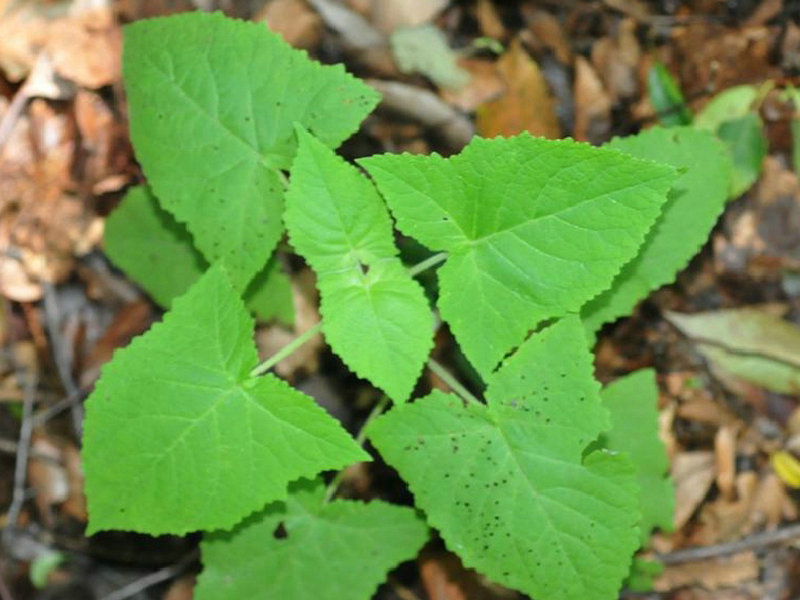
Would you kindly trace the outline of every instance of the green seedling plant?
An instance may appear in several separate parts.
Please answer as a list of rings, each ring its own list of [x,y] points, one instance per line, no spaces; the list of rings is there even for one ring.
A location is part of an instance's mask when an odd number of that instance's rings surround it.
[[[379,102],[377,94],[338,65],[322,66],[287,45],[261,25],[198,13],[138,22],[126,31],[124,65],[133,143],[149,185],[131,190],[108,222],[105,245],[110,257],[168,310],[162,320],[119,352],[106,367],[87,403],[83,453],[91,533],[115,528],[157,535],[203,531],[202,564],[196,592],[198,599],[368,599],[395,566],[414,557],[435,531],[460,559],[492,580],[543,600],[614,599],[631,569],[633,555],[655,527],[671,528],[672,498],[664,450],[656,436],[656,389],[653,371],[631,373],[603,391],[593,375],[591,347],[600,326],[628,314],[650,291],[670,282],[704,243],[727,198],[731,173],[724,149],[711,133],[686,127],[655,129],[596,148],[569,140],[550,141],[529,136],[474,140],[456,156],[377,155],[350,164],[334,152]],[[269,372],[273,365],[319,331],[347,368],[376,387],[381,399],[354,436],[310,398]],[[290,277],[282,267],[289,252],[301,256],[316,274],[322,322],[263,362],[256,352],[253,318],[292,321]],[[366,439],[414,493],[414,507],[337,498],[338,470],[376,458],[362,447]],[[486,389],[479,396],[430,356],[437,321],[444,322]],[[396,230],[428,249],[428,257],[413,266],[402,263],[395,241]],[[452,390],[413,396],[426,367],[438,374]],[[415,277],[435,268],[439,294],[433,306]]]

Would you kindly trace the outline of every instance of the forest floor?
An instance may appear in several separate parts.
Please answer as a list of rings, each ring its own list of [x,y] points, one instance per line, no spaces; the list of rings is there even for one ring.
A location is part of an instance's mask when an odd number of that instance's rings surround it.
[[[800,294],[800,185],[792,130],[800,111],[791,101],[792,85],[800,85],[800,4],[795,0],[599,0],[585,1],[519,0],[347,0],[331,11],[332,0],[0,0],[0,526],[4,531],[0,556],[0,600],[49,599],[189,599],[198,570],[197,536],[153,538],[123,532],[84,537],[87,516],[80,459],[82,404],[111,354],[160,318],[164,311],[103,255],[103,224],[130,186],[144,181],[129,140],[121,62],[124,25],[136,20],[188,10],[221,9],[230,15],[265,23],[322,63],[341,63],[382,92],[385,100],[341,150],[350,159],[380,152],[457,153],[474,134],[489,137],[526,131],[549,138],[570,137],[596,144],[661,123],[687,122],[716,95],[743,84],[758,92],[747,108],[760,119],[752,160],[754,183],[728,205],[706,245],[674,283],[654,293],[629,317],[604,329],[597,345],[597,375],[603,383],[642,367],[655,367],[660,389],[661,430],[677,492],[675,531],[654,533],[645,552],[666,564],[651,593],[622,592],[625,597],[682,599],[779,599],[800,597],[800,471]],[[412,563],[401,565],[377,594],[380,599],[458,600],[520,597],[463,568],[456,557],[435,541]],[[374,390],[353,377],[320,341],[282,363],[278,371],[347,423],[359,424]],[[260,324],[256,340],[266,356],[319,320],[311,286],[295,287],[295,325]],[[400,483],[382,470],[364,467],[348,473],[346,487],[351,496],[373,497]],[[686,100],[683,106],[669,94],[669,79],[654,77],[656,64],[663,64]],[[394,33],[403,26],[426,32],[399,51]],[[693,329],[678,328],[681,313],[704,313]],[[713,321],[726,332],[721,338],[703,325]],[[654,97],[660,90],[673,102]]]

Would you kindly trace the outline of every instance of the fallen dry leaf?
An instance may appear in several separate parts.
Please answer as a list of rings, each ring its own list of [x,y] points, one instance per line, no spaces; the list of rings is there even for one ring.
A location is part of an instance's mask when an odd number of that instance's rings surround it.
[[[532,135],[556,139],[562,137],[552,97],[548,85],[535,61],[529,56],[518,39],[514,39],[507,52],[498,60],[497,68],[506,85],[506,93],[496,100],[487,103],[478,108],[476,128],[483,137],[510,136],[528,130]]]
[[[310,8],[305,0],[274,0],[267,3],[256,16],[254,20],[266,23],[272,31],[279,33],[288,43],[295,47],[309,49],[316,47],[320,41],[324,29],[322,21],[318,13]]]
[[[72,120],[64,109],[56,109],[45,101],[37,99],[32,102],[27,115],[19,119],[3,149],[3,159],[0,163],[0,249],[0,271],[6,275],[0,279],[0,294],[19,301],[31,301],[41,297],[40,281],[59,282],[71,272],[76,249],[91,247],[98,242],[97,238],[89,238],[88,233],[99,234],[102,230],[93,226],[97,219],[82,200],[68,191],[74,188],[72,165],[75,155],[75,138]]]
[[[475,10],[475,14],[480,30],[484,36],[498,40],[503,39],[506,35],[506,30],[501,18],[492,0],[478,0]]]
[[[574,88],[575,110],[575,122],[573,135],[576,140],[598,144],[608,140],[611,128],[611,113],[612,103],[601,82],[590,63],[584,58],[580,56],[575,59],[575,79]]]
[[[532,38],[531,42],[542,46],[553,52],[558,61],[565,65],[571,64],[573,53],[569,41],[559,20],[549,12],[536,8],[532,4],[524,3],[521,8],[522,14]]]
[[[706,496],[715,478],[714,465],[714,453],[707,451],[678,452],[673,459],[671,467],[671,475],[676,487],[676,501],[675,524],[676,530],[680,530],[686,523]]]
[[[481,59],[461,59],[458,64],[464,70],[470,74],[469,82],[460,89],[452,90],[444,89],[440,90],[440,96],[448,103],[467,113],[472,113],[481,105],[502,95],[505,90],[505,84],[499,73],[495,62]]]
[[[787,394],[800,394],[800,328],[771,314],[752,308],[743,308],[688,315],[669,312],[665,314],[669,321],[695,342],[699,352],[708,359],[717,376],[723,383],[730,378],[740,378],[772,391]]]
[[[120,78],[121,66],[122,33],[119,26],[116,22],[110,7],[102,7],[50,22],[46,48],[52,58],[56,71],[64,78],[86,88],[95,89],[112,84]]]
[[[635,97],[639,93],[638,70],[642,53],[636,35],[636,22],[632,19],[625,19],[620,23],[617,34],[613,37],[600,38],[592,47],[591,60],[593,65],[597,70],[613,104]]]
[[[658,591],[666,591],[687,586],[699,585],[709,590],[713,590],[721,588],[735,587],[745,581],[758,578],[759,572],[759,562],[753,552],[747,552],[728,557],[698,561],[666,566],[662,575],[655,580],[654,589]]]
[[[732,426],[728,425],[719,428],[716,434],[714,442],[714,448],[716,468],[716,481],[717,487],[720,491],[723,499],[730,502],[736,499],[735,485],[736,471],[736,428]]]

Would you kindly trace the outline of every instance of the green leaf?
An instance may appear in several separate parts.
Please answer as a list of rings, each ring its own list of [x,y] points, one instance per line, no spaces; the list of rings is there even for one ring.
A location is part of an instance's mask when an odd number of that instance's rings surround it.
[[[655,372],[651,369],[643,369],[621,378],[604,388],[601,394],[604,405],[611,414],[612,428],[600,437],[600,445],[611,450],[627,453],[636,467],[639,487],[639,507],[643,517],[640,526],[642,544],[646,544],[652,530],[657,527],[665,531],[672,531],[674,527],[675,491],[671,481],[666,475],[669,465],[665,447],[659,438],[658,413],[658,390],[655,380]]]
[[[647,592],[652,590],[654,585],[654,580],[663,573],[664,567],[662,563],[641,558],[635,557],[631,566],[631,571],[625,584],[627,588],[634,592]]]
[[[450,549],[459,554],[465,563],[500,583],[539,598],[604,600],[614,598],[628,570],[632,553],[638,546],[639,534],[636,525],[640,519],[634,469],[627,457],[600,451],[583,456],[588,444],[609,426],[608,415],[600,401],[598,385],[592,376],[592,361],[579,320],[569,316],[529,339],[487,380],[487,406],[473,402],[464,407],[456,397],[436,391],[421,400],[392,409],[373,423],[368,435],[383,456],[408,483],[418,506],[426,512],[430,524],[438,529]]]
[[[292,244],[307,260],[318,275],[324,335],[332,348],[355,373],[370,380],[396,401],[408,399],[432,346],[433,318],[422,288],[408,273],[397,256],[390,217],[377,191],[358,171],[305,131],[298,129],[300,144],[292,170],[285,217]]]
[[[336,469],[369,457],[341,427],[308,397],[273,376],[253,378],[248,375],[258,359],[253,339],[253,322],[221,267],[212,267],[185,295],[174,300],[172,309],[161,322],[115,355],[104,371],[87,403],[83,456],[90,516],[89,533],[112,528],[158,534],[229,528],[267,502],[285,498],[289,481],[314,475],[325,469]]]
[[[738,119],[745,116],[752,111],[753,106],[759,96],[759,87],[750,85],[742,85],[729,88],[718,94],[708,102],[696,116],[692,124],[695,127],[709,130],[714,132],[725,122]]]
[[[648,91],[650,100],[660,122],[666,126],[674,126],[687,125],[692,122],[692,114],[688,108],[684,97],[677,82],[662,63],[656,61],[648,72]]]
[[[730,193],[731,197],[738,197],[750,188],[760,175],[767,152],[767,141],[763,131],[763,124],[759,115],[755,113],[750,113],[741,118],[723,123],[718,129],[717,134],[721,141],[726,145],[733,164],[732,183]]]
[[[636,257],[622,268],[612,287],[590,301],[581,311],[588,331],[594,332],[603,324],[629,314],[637,303],[654,290],[674,280],[678,272],[685,267],[706,241],[726,202],[730,185],[730,168],[725,149],[711,133],[687,128],[653,128],[631,137],[613,139],[607,146],[639,158],[661,161],[680,169],[682,173],[669,192],[667,203]]]
[[[249,284],[243,296],[243,300],[250,311],[262,321],[269,321],[275,319],[286,325],[290,326],[294,324],[295,316],[294,301],[290,278],[282,269],[281,261],[274,255],[266,265]]]
[[[237,289],[242,289],[265,264],[282,232],[283,184],[279,170],[288,168],[296,149],[292,123],[300,122],[332,147],[348,137],[377,102],[377,94],[344,71],[342,65],[323,66],[310,60],[304,52],[293,49],[262,25],[229,19],[220,14],[191,13],[137,22],[126,29],[124,69],[134,147],[150,183],[163,206],[188,226],[197,247],[210,263],[224,262]]]
[[[391,568],[403,561],[412,559],[427,539],[427,527],[412,509],[375,501],[368,503],[340,500],[323,504],[324,486],[304,480],[290,486],[290,495],[286,502],[274,503],[229,533],[208,534],[201,546],[204,570],[198,579],[197,600],[261,599],[368,600]],[[279,539],[274,533],[282,526],[287,535]]]
[[[200,253],[194,249],[191,238],[184,226],[174,220],[170,214],[160,208],[156,199],[146,186],[138,186],[129,190],[118,207],[107,219],[104,234],[104,249],[111,261],[147,291],[154,300],[162,306],[169,307],[174,298],[184,293],[206,270],[207,264]]]
[[[396,219],[399,229],[434,250],[447,251],[451,255],[439,270],[440,288],[439,308],[467,357],[484,376],[533,329],[543,321],[577,310],[588,300],[608,287],[622,265],[632,259],[659,213],[676,174],[673,168],[567,140],[549,141],[523,134],[512,138],[474,139],[459,155],[446,159],[439,156],[382,155],[360,161],[373,177]]]
[[[107,219],[104,236],[106,253],[115,265],[121,268],[162,306],[169,307],[174,298],[184,293],[209,267],[201,254],[194,248],[191,237],[183,226],[159,206],[158,202],[146,186],[131,188],[118,207]],[[275,317],[288,325],[294,322],[294,309],[289,278],[281,271],[279,262],[273,257],[249,285],[245,293],[245,301],[249,309],[262,320],[267,321]]]

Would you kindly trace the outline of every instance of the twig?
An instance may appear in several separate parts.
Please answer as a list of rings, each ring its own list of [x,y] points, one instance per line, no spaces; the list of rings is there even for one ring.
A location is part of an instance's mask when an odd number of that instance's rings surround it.
[[[389,404],[390,400],[388,396],[382,395],[369,414],[364,422],[354,440],[360,445],[363,445],[365,441],[368,427],[377,417],[381,415]],[[344,476],[344,469],[342,469],[335,476],[327,487],[324,499],[325,503],[330,502],[335,495],[339,487]]]
[[[358,50],[362,51],[386,45],[386,40],[384,36],[360,15],[341,4],[328,0],[308,0],[308,2],[318,13],[327,26],[336,31],[351,50]]]
[[[470,140],[474,134],[474,127],[470,119],[442,100],[435,94],[425,89],[399,82],[370,79],[366,82],[383,95],[381,106],[415,121],[436,132],[448,146],[454,150],[461,150]]]
[[[61,318],[55,290],[52,284],[45,282],[43,286],[44,296],[45,320],[50,339],[54,359],[60,379],[71,402],[70,406],[72,417],[74,433],[80,438],[83,424],[83,413],[82,406],[79,401],[81,393],[72,377],[72,362],[60,331],[60,322]]]
[[[101,598],[101,600],[125,600],[153,586],[173,578],[180,574],[194,561],[199,557],[199,551],[196,549],[190,552],[177,562],[136,580],[128,584]]]
[[[5,537],[7,532],[16,528],[21,510],[25,500],[25,487],[27,468],[33,424],[32,414],[35,394],[38,383],[38,373],[32,370],[26,374],[22,417],[16,456],[12,500],[7,513],[6,526],[3,533]]]
[[[718,545],[689,548],[680,550],[666,554],[656,555],[657,560],[667,565],[696,561],[727,556],[786,542],[800,539],[800,522],[792,525],[770,531],[762,532],[737,541]]]
[[[68,395],[49,407],[36,414],[33,419],[34,425],[39,427],[65,410],[69,409],[82,399],[85,393],[84,391],[80,390],[75,395]]]
[[[481,403],[476,397],[436,360],[431,357],[428,361],[428,368],[448,385],[456,394],[469,403]]]

